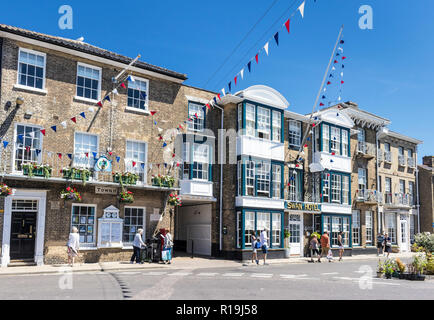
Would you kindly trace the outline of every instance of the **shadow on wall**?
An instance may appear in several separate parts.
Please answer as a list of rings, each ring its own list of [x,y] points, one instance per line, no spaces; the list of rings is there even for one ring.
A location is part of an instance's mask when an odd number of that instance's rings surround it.
[[[15,108],[6,118],[3,122],[0,127],[0,139],[3,139],[4,136],[7,132],[12,124],[13,121],[19,109],[19,107],[15,107]],[[6,111],[10,108],[11,102],[9,101],[5,104],[4,109]]]

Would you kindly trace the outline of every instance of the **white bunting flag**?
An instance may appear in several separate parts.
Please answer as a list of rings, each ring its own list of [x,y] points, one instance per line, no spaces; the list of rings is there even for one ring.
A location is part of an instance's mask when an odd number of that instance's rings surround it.
[[[34,138],[34,132],[29,132],[29,134],[28,132],[29,136],[32,136],[30,137]]]
[[[339,101],[341,101],[341,97],[339,95],[338,100]]]
[[[342,53],[343,52],[343,48],[339,47],[338,46],[338,51],[339,49]]]
[[[95,111],[93,107],[89,107],[89,109],[88,110],[93,113]]]
[[[332,70],[336,70],[337,69],[333,66],[332,65]]]
[[[160,133],[164,130],[162,128],[158,127],[158,130]]]
[[[68,122],[64,121],[62,122],[61,123],[62,126],[65,130],[67,127],[67,123]]]
[[[240,71],[241,79],[243,79],[244,72],[244,68]]]
[[[48,157],[50,157],[51,159],[52,153],[51,152],[47,152]]]
[[[118,95],[118,92],[116,88],[114,89],[113,89],[112,93],[116,95]]]
[[[268,57],[268,52],[269,42],[267,42],[264,47],[265,50]]]
[[[342,71],[340,75],[341,75],[342,78],[344,76]]]
[[[225,95],[225,89],[223,87],[221,90],[223,94],[224,97]]]
[[[303,19],[304,17],[304,9],[305,1],[298,7],[298,11],[299,10],[302,17]]]

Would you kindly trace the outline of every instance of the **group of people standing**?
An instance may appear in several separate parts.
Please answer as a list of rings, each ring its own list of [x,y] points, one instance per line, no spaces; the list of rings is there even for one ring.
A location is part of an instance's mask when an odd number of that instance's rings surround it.
[[[388,259],[389,255],[392,251],[392,246],[391,239],[388,234],[383,231],[377,235],[377,256],[381,255],[382,253],[384,257],[385,256],[387,252],[387,257]]]
[[[257,263],[255,264],[259,265],[259,261],[258,250],[261,249],[263,254],[263,257],[264,265],[267,265],[266,260],[269,245],[268,244],[268,233],[267,235],[268,230],[269,229],[265,228],[261,231],[259,237],[257,233],[255,233],[251,236],[252,242],[252,263]]]
[[[331,263],[333,259],[330,242],[329,232],[325,231],[318,241],[317,234],[312,234],[310,240],[309,245],[311,252],[311,260],[308,262],[315,262],[313,258],[317,256],[317,262],[321,263],[321,258],[325,256]],[[343,232],[341,231],[338,235],[337,239],[339,251],[339,261],[342,261],[342,257],[344,252],[343,241]]]

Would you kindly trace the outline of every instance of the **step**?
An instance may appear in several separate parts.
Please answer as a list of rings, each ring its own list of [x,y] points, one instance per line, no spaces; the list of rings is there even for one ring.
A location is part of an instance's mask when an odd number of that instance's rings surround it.
[[[8,267],[14,267],[31,266],[35,266],[37,265],[34,261],[33,259],[18,259],[16,260],[11,260],[9,264],[8,263]]]

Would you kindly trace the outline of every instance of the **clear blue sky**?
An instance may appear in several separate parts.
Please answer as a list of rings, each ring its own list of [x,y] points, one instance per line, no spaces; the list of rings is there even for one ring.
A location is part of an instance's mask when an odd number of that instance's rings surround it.
[[[304,20],[297,12],[291,22],[291,35],[281,28],[279,47],[270,41],[270,56],[260,55],[259,65],[253,64],[252,74],[246,76],[234,89],[239,90],[254,84],[263,84],[271,86],[281,92],[291,104],[290,109],[303,114],[310,112],[341,24],[344,24],[345,54],[346,58],[342,101],[355,101],[363,109],[392,120],[391,129],[424,141],[419,150],[419,163],[423,155],[434,154],[433,128],[434,110],[434,1],[430,0],[384,0],[380,1],[330,0],[306,0]],[[43,1],[9,1],[4,3],[0,12],[0,22],[40,32],[74,39],[83,36],[88,43],[132,57],[140,52],[143,61],[187,74],[186,84],[202,87],[273,1],[256,0],[182,1],[143,1],[138,0],[122,1],[68,1],[47,0]],[[220,91],[243,66],[236,63],[241,59],[246,63],[283,24],[287,16],[296,9],[302,0],[279,0],[226,64],[208,84],[205,89]],[[59,15],[58,10],[63,3],[73,7],[73,30],[61,30],[58,26]],[[359,7],[366,4],[373,8],[373,30],[362,30],[358,27]],[[292,4],[288,14],[266,33],[273,24]],[[258,45],[249,53],[250,48],[259,41]],[[242,59],[247,52],[247,58]]]

